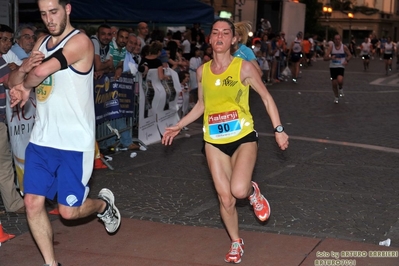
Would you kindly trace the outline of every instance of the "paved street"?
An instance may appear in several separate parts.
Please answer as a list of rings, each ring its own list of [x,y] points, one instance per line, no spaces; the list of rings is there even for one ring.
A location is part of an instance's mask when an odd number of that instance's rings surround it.
[[[261,189],[271,203],[272,215],[264,225],[257,222],[247,200],[239,203],[239,222],[243,230],[322,238],[335,238],[375,244],[388,238],[392,239],[392,246],[399,247],[399,127],[399,78],[395,66],[392,74],[385,76],[383,61],[376,59],[371,61],[369,71],[364,72],[361,60],[357,58],[351,61],[345,73],[345,96],[338,105],[334,104],[327,62],[317,61],[310,67],[303,69],[297,85],[289,81],[271,85],[269,89],[278,105],[282,121],[290,138],[290,148],[282,153],[276,146],[270,121],[257,94],[251,94],[251,110],[255,119],[255,126],[260,135],[258,158],[253,179],[259,183]],[[115,154],[111,163],[115,170],[95,170],[90,193],[95,196],[102,187],[107,187],[114,191],[118,208],[125,218],[156,221],[169,224],[192,225],[203,227],[222,228],[218,207],[218,202],[204,157],[201,153],[202,140],[200,123],[193,123],[189,128],[190,139],[182,136],[170,147],[164,147],[160,144],[150,145],[147,151],[139,151],[137,157],[131,159],[129,151]],[[9,214],[0,215],[0,220],[6,232],[20,235],[28,230],[25,215]]]

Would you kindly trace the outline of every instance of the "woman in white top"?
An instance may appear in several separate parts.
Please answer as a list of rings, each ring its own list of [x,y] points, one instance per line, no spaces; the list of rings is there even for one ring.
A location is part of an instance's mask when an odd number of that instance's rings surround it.
[[[384,58],[385,67],[386,75],[388,75],[388,72],[392,70],[392,60],[394,52],[394,44],[392,41],[391,37],[387,37],[387,42],[385,43],[384,52],[383,58]]]
[[[365,72],[369,67],[370,56],[371,48],[372,45],[369,39],[369,38],[366,37],[361,45],[361,50],[360,55],[363,61],[364,68]]]
[[[188,29],[183,35],[184,37],[184,39],[181,45],[182,51],[183,51],[182,54],[185,59],[189,61],[191,57],[191,30]]]

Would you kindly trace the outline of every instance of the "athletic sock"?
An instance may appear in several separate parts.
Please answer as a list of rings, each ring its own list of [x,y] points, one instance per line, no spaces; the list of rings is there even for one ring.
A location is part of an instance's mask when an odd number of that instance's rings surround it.
[[[109,204],[106,200],[102,199],[100,200],[103,200],[106,204],[106,206],[103,212],[98,214],[102,215],[108,210],[109,206]]]

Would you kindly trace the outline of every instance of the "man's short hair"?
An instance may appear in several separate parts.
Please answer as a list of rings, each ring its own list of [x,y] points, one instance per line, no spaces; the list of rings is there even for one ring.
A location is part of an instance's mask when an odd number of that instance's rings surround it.
[[[2,24],[0,24],[0,32],[7,32],[13,34],[14,34],[14,32],[12,28],[6,25]]]
[[[64,7],[68,4],[70,4],[70,0],[58,0],[58,3],[62,6]],[[37,4],[39,0],[36,0],[36,2]]]
[[[21,38],[21,32],[25,29],[29,29],[33,31],[34,32],[35,32],[35,28],[29,25],[21,25],[23,26],[19,26],[15,32],[14,37],[17,41],[18,40]]]
[[[110,28],[112,27],[107,24],[102,24],[97,28],[97,32],[99,32],[101,28],[103,28],[112,29]]]
[[[117,33],[117,37],[118,36],[120,32],[125,32],[129,33],[128,29],[124,28],[120,28]]]

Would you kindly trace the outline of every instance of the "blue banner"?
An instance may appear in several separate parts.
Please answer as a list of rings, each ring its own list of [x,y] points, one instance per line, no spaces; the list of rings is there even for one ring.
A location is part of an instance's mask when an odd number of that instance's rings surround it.
[[[94,81],[94,97],[95,105],[96,123],[100,124],[108,120],[124,117],[134,117],[134,98],[135,96],[133,92],[134,84],[134,78],[132,74],[123,73],[119,79],[115,81],[113,73],[109,73]]]

